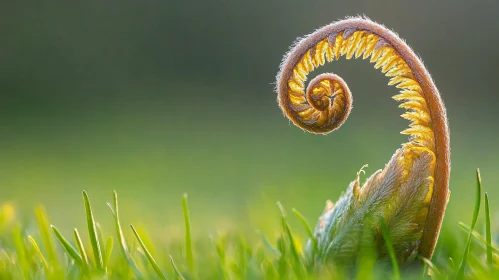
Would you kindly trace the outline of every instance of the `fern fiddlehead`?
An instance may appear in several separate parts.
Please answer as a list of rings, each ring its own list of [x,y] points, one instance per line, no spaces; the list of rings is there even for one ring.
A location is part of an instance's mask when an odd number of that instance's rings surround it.
[[[308,75],[316,68],[344,56],[348,59],[361,57],[367,59],[390,78],[389,85],[395,85],[401,92],[392,98],[403,103],[398,107],[406,109],[402,117],[410,121],[409,128],[401,132],[409,136],[408,142],[396,151],[383,170],[378,170],[361,186],[358,173],[356,178],[336,203],[328,202],[315,230],[319,251],[314,257],[324,261],[328,259],[347,261],[353,258],[361,245],[361,236],[368,228],[370,233],[367,242],[374,242],[383,255],[383,249],[379,219],[383,218],[389,228],[397,258],[403,262],[419,255],[430,259],[436,244],[449,195],[450,154],[448,126],[445,108],[435,84],[422,62],[409,46],[394,33],[383,26],[365,18],[350,18],[327,25],[298,41],[284,57],[277,79],[278,102],[284,114],[297,126],[311,133],[326,134],[339,128],[346,121],[351,109],[352,97],[347,85],[339,76],[329,73],[318,75],[305,86]]]

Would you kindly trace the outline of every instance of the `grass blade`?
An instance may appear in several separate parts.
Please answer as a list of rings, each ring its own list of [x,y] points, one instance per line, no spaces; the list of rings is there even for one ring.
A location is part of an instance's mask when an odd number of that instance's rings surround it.
[[[29,264],[27,258],[26,253],[26,249],[22,236],[21,230],[19,225],[16,225],[13,230],[12,235],[17,255],[17,257],[20,267],[23,271],[24,279],[31,279]]]
[[[422,273],[421,278],[423,280],[425,279],[426,274],[430,274],[429,269],[429,267],[427,263],[425,263],[427,262],[423,260],[424,264]],[[421,258],[424,259],[426,258]]]
[[[194,264],[192,246],[191,230],[190,215],[188,207],[187,194],[183,194],[182,204],[185,227],[185,254],[187,262],[188,265],[190,270],[193,271],[194,269]]]
[[[468,237],[465,249],[456,277],[457,280],[463,279],[464,275],[464,271],[466,266],[467,258],[470,250],[472,238],[472,232],[476,224],[480,208],[481,198],[481,178],[479,169],[477,169],[477,183],[476,192],[475,207],[471,226],[471,230]]]
[[[486,252],[487,258],[487,264],[491,267],[493,263],[492,252],[492,248],[491,250],[492,244],[491,226],[490,219],[490,214],[489,203],[488,194],[489,193],[485,192],[484,203],[485,201],[485,223],[486,227],[485,231],[487,246]]]
[[[469,234],[471,232],[475,238],[479,241],[484,245],[490,249],[493,253],[499,254],[499,249],[495,247],[491,244],[489,245],[485,238],[481,236],[478,232],[474,230],[472,231],[470,227],[462,222],[459,222],[458,224],[461,228],[463,230],[467,233]]]
[[[100,248],[103,262],[103,268],[106,269],[107,267],[105,256],[107,256],[106,246],[105,245],[103,237],[102,229],[99,223],[96,223],[96,231],[99,243],[100,246],[98,247]]]
[[[287,236],[290,243],[291,250],[294,258],[297,263],[301,263],[299,254],[297,249],[295,245],[294,239],[287,222],[287,215],[281,203],[279,201],[277,204],[281,212],[282,222],[283,229]]]
[[[284,278],[287,273],[288,269],[287,252],[285,241],[281,232],[281,234],[280,238],[279,236],[276,243],[278,250],[281,254],[277,264],[277,268],[278,274],[279,275]]]
[[[448,260],[449,260],[449,264],[452,272],[453,270],[454,272],[455,267],[455,263],[452,257],[449,257]]]
[[[61,244],[70,257],[74,260],[77,265],[81,267],[83,263],[82,258],[73,246],[66,240],[55,226],[51,225],[51,227],[54,232],[54,233]]]
[[[219,258],[220,272],[224,275],[220,278],[225,279],[230,279],[229,273],[229,269],[227,269],[227,250],[229,242],[229,236],[227,235],[221,235],[216,239],[212,237],[210,238]]]
[[[135,275],[138,279],[144,279],[143,275],[138,268],[135,262],[131,256],[128,246],[124,237],[123,231],[120,222],[119,217],[118,198],[117,193],[118,192],[114,191],[114,210],[112,205],[108,202],[107,204],[111,211],[113,215],[115,222],[115,226],[120,247],[121,251],[129,266],[133,271]]]
[[[375,245],[372,241],[371,236],[371,226],[367,223],[365,223],[359,240],[361,245],[359,251],[357,258],[357,274],[356,279],[361,280],[376,279],[372,272],[375,270],[377,258],[377,250]]]
[[[74,230],[74,237],[80,256],[81,256],[83,265],[88,268],[89,266],[88,258],[82,241],[78,231],[75,227]]]
[[[306,220],[303,215],[294,208],[293,207],[292,211],[297,217],[303,225],[307,233],[307,234],[311,241],[313,245],[313,248],[314,254],[318,254],[318,243],[309,224]]]
[[[175,263],[171,255],[170,256],[169,255],[170,259],[170,260],[173,268],[176,274],[178,279],[183,280],[185,280],[185,278],[181,273],[175,264]]]
[[[115,224],[117,232],[118,239],[120,243],[120,247],[124,255],[127,256],[129,251],[128,248],[120,223],[119,219],[118,202],[117,192],[115,190],[114,193],[114,210],[110,203],[107,203],[107,204],[111,211],[115,220]]]
[[[278,257],[282,256],[281,255],[281,252],[270,243],[270,242],[263,232],[259,231],[257,231],[259,234],[266,248],[271,252]]]
[[[380,221],[381,228],[382,230],[382,234],[385,241],[385,244],[392,262],[394,273],[394,278],[396,279],[400,279],[400,272],[395,252],[391,239],[390,233],[388,228],[383,218],[381,218]]]
[[[52,236],[50,233],[50,228],[46,212],[42,206],[38,206],[35,211],[36,216],[44,247],[47,253],[49,262],[55,271],[59,265],[59,261],[54,241]]]
[[[293,267],[298,278],[302,278],[302,275],[303,263],[301,260],[300,255],[295,245],[294,239],[291,231],[287,222],[287,215],[284,209],[284,208],[280,202],[276,202],[280,210],[282,219],[282,224],[283,230],[287,237],[290,244],[291,251],[295,264]]]
[[[437,279],[441,279],[441,275],[439,270],[438,269],[429,259],[422,257],[419,258],[425,263],[425,267],[428,267],[428,274],[432,276]],[[424,273],[426,273],[426,269],[424,269]]]
[[[113,248],[114,241],[112,237],[110,236],[109,236],[106,242],[105,248],[106,254],[104,257],[104,263],[106,268],[109,263],[109,260],[111,256]]]
[[[45,270],[46,274],[49,275],[51,274],[48,263],[47,262],[40,249],[36,242],[32,237],[33,236],[28,236],[28,238],[30,242],[39,256],[41,260]]]
[[[143,251],[149,262],[157,274],[161,279],[166,279],[165,275],[163,273],[145,245],[140,236],[136,230],[133,225],[130,225]]]
[[[88,195],[86,191],[83,191],[83,196],[86,214],[87,218],[87,222],[89,237],[92,247],[95,260],[95,265],[99,270],[103,270],[104,266],[103,265],[103,260],[99,242],[98,235],[95,222],[91,208]]]

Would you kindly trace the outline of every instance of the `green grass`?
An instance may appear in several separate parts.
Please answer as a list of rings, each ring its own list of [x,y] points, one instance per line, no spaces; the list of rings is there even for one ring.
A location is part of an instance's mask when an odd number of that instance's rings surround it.
[[[317,250],[317,241],[313,238],[312,229],[304,217],[297,209],[292,209],[293,216],[287,216],[286,208],[278,201],[274,218],[263,217],[274,224],[277,234],[271,239],[261,231],[257,231],[258,239],[233,231],[217,233],[206,240],[194,238],[191,232],[196,225],[191,222],[187,195],[182,196],[182,207],[177,214],[184,214],[184,240],[173,240],[165,245],[168,235],[162,240],[151,239],[142,228],[131,225],[129,230],[122,228],[119,214],[118,195],[114,191],[113,202],[108,204],[113,218],[112,223],[100,225],[93,214],[88,194],[83,192],[83,205],[85,210],[88,239],[75,228],[72,239],[65,237],[56,226],[50,224],[49,219],[43,207],[36,208],[33,222],[11,219],[12,209],[4,204],[0,213],[0,279],[194,279],[342,279],[499,279],[499,250],[493,242],[495,234],[491,229],[489,198],[486,192],[483,198],[484,202],[483,232],[476,230],[482,222],[479,216],[482,198],[482,184],[478,170],[474,215],[462,217],[471,220],[471,227],[462,222],[450,229],[452,234],[442,234],[433,260],[418,258],[410,265],[400,265],[394,254],[389,230],[382,220],[380,224],[389,255],[386,259],[375,260],[372,252],[361,252],[354,268],[339,267],[332,264],[320,266],[307,259],[302,246],[310,239],[311,250]],[[302,228],[292,228],[290,224],[298,224]],[[114,233],[106,236],[105,231]],[[296,232],[304,232],[303,236]]]
[[[393,269],[393,278],[398,280],[399,278],[400,280],[400,271],[394,248],[391,240],[389,228],[388,228],[384,219],[380,219],[380,223],[384,240],[392,263]]]

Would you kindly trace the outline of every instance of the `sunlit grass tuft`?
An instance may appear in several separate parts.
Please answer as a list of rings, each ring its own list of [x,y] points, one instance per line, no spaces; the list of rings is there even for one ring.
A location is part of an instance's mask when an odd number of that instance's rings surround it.
[[[89,236],[87,244],[76,227],[72,232],[74,238],[66,239],[56,226],[50,225],[49,218],[42,206],[35,209],[35,227],[26,227],[15,218],[12,206],[8,205],[0,208],[0,279],[197,279],[415,279],[499,279],[498,258],[499,251],[494,242],[490,218],[489,197],[485,192],[484,201],[484,233],[476,231],[482,197],[482,185],[480,175],[477,170],[477,181],[475,207],[470,227],[462,222],[455,226],[455,237],[459,238],[459,228],[467,233],[466,239],[456,249],[440,246],[432,260],[418,258],[410,265],[400,265],[394,253],[389,230],[381,220],[380,224],[388,255],[385,259],[377,260],[373,248],[362,248],[357,263],[347,268],[330,263],[313,262],[305,252],[302,246],[310,240],[310,250],[317,250],[317,244],[311,227],[302,214],[293,208],[294,216],[288,216],[283,205],[278,201],[273,218],[261,217],[274,224],[276,235],[265,235],[262,231],[256,230],[257,239],[234,232],[220,232],[206,240],[193,238],[191,231],[197,225],[191,221],[187,195],[182,196],[182,207],[185,235],[183,240],[172,240],[167,247],[163,243],[150,239],[145,233],[132,225],[127,231],[121,227],[118,204],[118,194],[114,192],[113,203],[108,203],[113,219],[111,224],[99,224],[93,214],[88,194],[83,192],[83,205],[86,215],[86,223]],[[453,244],[451,238],[442,234],[441,244]],[[293,229],[291,222],[296,222],[304,228]],[[103,230],[114,232],[112,236],[104,236]],[[462,260],[454,266],[454,260]],[[304,231],[303,237],[296,232]],[[119,249],[113,254],[116,245]]]

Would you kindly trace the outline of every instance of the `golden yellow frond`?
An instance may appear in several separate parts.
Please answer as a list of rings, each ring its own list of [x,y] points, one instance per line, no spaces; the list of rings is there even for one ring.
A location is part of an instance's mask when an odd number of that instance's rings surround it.
[[[370,60],[371,63],[375,63],[388,48],[389,47],[383,46],[382,46],[375,50],[374,50]]]
[[[355,54],[355,58],[357,58],[361,56],[364,52],[366,49],[368,41],[368,39],[370,35],[366,35],[362,36],[358,44],[357,50],[356,50]]]
[[[411,127],[402,131],[401,134],[407,135],[411,135],[420,137],[425,138],[433,138],[433,131],[429,128],[421,125],[417,125],[413,127]]]
[[[313,65],[311,56],[310,51],[309,49],[305,54],[303,59],[304,65],[307,71],[310,72],[314,70],[315,69]]]
[[[303,81],[307,80],[306,79],[306,75],[307,76],[309,72],[306,67],[305,64],[304,59],[301,59],[303,60],[299,63],[298,64],[296,68],[301,75],[302,76],[304,77]]]
[[[397,55],[393,55],[384,65],[382,68],[382,72],[385,73],[393,67],[400,61],[400,57]]]
[[[408,89],[413,90],[420,91],[421,89],[420,85],[414,80],[409,78],[405,78],[404,81],[395,86],[398,88],[403,89]]]
[[[405,81],[406,77],[402,76],[395,76],[391,78],[388,84],[389,86],[397,84],[402,82]]]
[[[320,64],[321,66],[325,64],[326,61],[325,56],[329,48],[328,42],[327,38],[323,40],[322,43],[320,50],[321,55],[320,56]]]
[[[365,59],[372,55],[373,52],[376,45],[378,41],[378,37],[373,34],[372,34],[368,36],[368,41],[365,52],[364,51],[363,59]]]
[[[388,48],[387,46],[386,50],[385,50],[377,61],[374,67],[375,69],[379,69],[380,67],[385,65],[390,59],[395,58],[396,58],[396,55],[394,55],[394,51],[392,48]]]
[[[288,82],[288,86],[292,91],[297,92],[304,94],[304,88],[297,84],[295,81],[291,80],[289,81]]]
[[[306,75],[300,70],[299,71],[299,66],[297,65],[293,71],[293,74],[295,78],[295,80],[303,83],[306,79]]]
[[[290,80],[287,82],[291,81],[295,82],[300,88],[304,89],[304,82],[298,77],[293,74],[292,76],[291,74]]]
[[[331,46],[330,46],[328,42],[326,45],[327,46],[326,53],[326,58],[328,62],[331,62],[333,60],[334,56],[333,50]]]
[[[406,63],[402,61],[399,60],[399,63],[388,71],[384,74],[389,77],[402,75],[406,74],[411,73],[411,72]]]
[[[351,46],[349,49],[346,55],[347,60],[348,59],[351,59],[353,56],[361,39],[363,36],[364,32],[362,31],[356,31],[352,36]]]
[[[291,89],[288,93],[290,97],[304,97],[304,94],[299,92],[291,91]]]
[[[428,204],[432,201],[431,200],[433,193],[434,178],[431,176],[430,176],[426,178],[428,179],[426,180],[430,181],[428,192],[423,202],[423,203]]]
[[[405,113],[401,115],[401,117],[408,120],[413,122],[414,124],[419,125],[429,126],[431,122],[431,119],[428,113],[423,111],[408,111],[410,112],[405,112]]]
[[[349,59],[347,54],[355,49],[355,47],[352,43],[355,38],[354,35],[351,35],[351,36],[344,40],[340,51],[340,55],[346,55],[346,58]]]
[[[399,94],[392,97],[394,100],[399,101],[407,100],[408,101],[418,101],[424,103],[426,103],[424,99],[419,92],[410,90],[402,90]]]
[[[306,119],[306,116],[310,116],[309,115],[314,112],[314,108],[311,107],[311,106],[307,106],[310,107],[299,112],[298,113],[299,115],[305,119]]]
[[[338,34],[336,37],[335,42],[333,49],[334,56],[337,60],[340,56],[340,53],[341,47],[343,43],[343,36],[342,34]]]
[[[302,95],[295,95],[291,94],[291,91],[289,97],[289,98],[292,103],[296,105],[301,104],[305,102],[306,102],[306,100],[304,96]]]
[[[312,62],[315,68],[316,68],[321,65],[321,55],[323,54],[322,51],[322,47],[323,41],[320,41],[315,47],[313,53],[312,51],[313,55]]]
[[[428,111],[427,107],[425,102],[423,102],[416,100],[410,100],[399,105],[398,107],[401,108],[408,110],[424,111]]]

